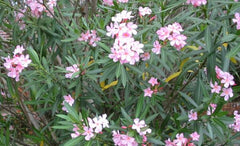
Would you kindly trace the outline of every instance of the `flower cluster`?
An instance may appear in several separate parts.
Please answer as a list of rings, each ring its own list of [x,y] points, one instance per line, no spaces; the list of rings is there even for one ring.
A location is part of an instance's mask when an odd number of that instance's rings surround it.
[[[64,100],[61,105],[63,105],[62,110],[68,112],[67,108],[64,106],[64,102],[68,103],[71,107],[72,106],[75,100],[70,96],[72,95],[67,95],[63,96],[64,98]]]
[[[151,97],[153,93],[156,93],[158,91],[156,90],[153,91],[149,86],[147,89],[144,89],[144,97],[149,96],[147,97]],[[158,83],[157,78],[151,77],[149,81],[148,80],[149,85],[150,83],[153,88],[155,85],[159,85],[161,83]]]
[[[97,36],[97,34],[96,30],[93,30],[89,31],[89,30],[85,33],[81,33],[81,37],[78,38],[78,41],[84,41],[90,43],[88,44],[94,47],[98,46],[97,45],[96,43],[100,41],[101,39],[101,38]]]
[[[139,10],[139,15],[142,16],[149,15],[153,12],[152,11],[149,7],[144,7],[144,8],[140,6],[138,10]]]
[[[177,134],[176,137],[177,138],[172,141],[170,139],[166,140],[165,141],[165,146],[181,146],[185,145],[184,146],[186,145],[191,146],[195,146],[194,143],[191,142],[191,140],[194,141],[199,141],[200,136],[197,132],[193,132],[195,133],[190,134],[190,138],[189,139],[184,137],[183,133]]]
[[[187,121],[192,121],[193,120],[194,121],[198,119],[198,117],[197,112],[193,112],[193,110],[190,110],[189,115],[188,113],[189,120]]]
[[[229,72],[225,72],[221,70],[221,69],[216,66],[215,69],[217,77],[220,81],[221,85],[217,85],[219,84],[216,82],[213,84],[214,83],[210,82],[211,89],[212,87],[211,92],[214,93],[221,93],[220,96],[224,97],[224,100],[227,101],[231,97],[233,97],[233,91],[231,87],[231,86],[235,85],[234,78]],[[222,92],[221,91],[222,89]]]
[[[75,138],[81,135],[85,136],[85,140],[89,141],[89,140],[95,136],[95,132],[96,134],[101,133],[102,133],[103,128],[109,127],[109,121],[105,118],[107,118],[107,115],[105,114],[101,115],[103,116],[95,117],[92,119],[88,117],[88,125],[90,126],[83,125],[82,127],[84,132],[82,133],[80,133],[80,128],[76,125],[74,123],[74,127],[73,130],[75,132],[70,135],[72,136],[70,137]]]
[[[24,68],[28,67],[28,66],[31,62],[30,58],[29,60],[29,55],[24,55],[23,52],[25,49],[24,50],[23,46],[17,45],[15,49],[13,53],[14,53],[13,58],[8,57],[4,58],[5,60],[5,61],[4,65],[7,70],[8,70],[8,74],[7,75],[12,78],[15,78],[16,81],[19,81],[20,74],[23,70]]]
[[[49,0],[46,4],[46,5],[48,8],[48,9],[43,5],[43,1],[41,0],[27,0],[27,2],[26,3],[31,10],[32,15],[35,17],[39,18],[42,14],[44,12],[46,12],[48,16],[52,17],[53,12],[54,14],[54,9],[52,9],[56,6],[57,2],[56,0]]]
[[[170,42],[170,45],[174,47],[178,50],[182,49],[186,44],[186,41],[184,41],[188,38],[184,35],[180,33],[183,31],[182,26],[178,23],[176,22],[172,24],[167,25],[169,26],[162,27],[156,32],[158,36],[159,39],[163,41],[165,41],[167,38]],[[158,45],[157,43],[156,45]]]
[[[149,134],[153,131],[149,128],[146,128],[149,126],[146,125],[144,120],[139,120],[139,118],[135,118],[137,119],[134,119],[134,124],[132,125],[132,129],[135,129],[138,133],[140,135],[143,137],[143,143],[147,142],[147,137],[146,136],[147,132]]]
[[[72,79],[70,78],[72,78],[74,73],[79,72],[79,68],[77,64],[74,64],[74,65],[67,67],[66,66],[66,71],[68,71],[68,73],[66,73],[65,77],[68,78]],[[76,75],[75,78],[79,77],[79,75]]]
[[[239,31],[240,29],[240,14],[239,13],[235,13],[235,18],[231,20],[235,23],[237,23],[236,29],[237,28]]]
[[[129,136],[124,134],[120,134],[119,131],[112,131],[113,141],[116,146],[138,146],[138,144],[135,139],[135,138]]]
[[[208,0],[187,0],[187,4],[191,4],[190,3],[195,7],[203,5],[206,5],[207,1]]]
[[[238,114],[238,111],[234,111],[234,123],[229,125],[230,129],[231,128],[236,132],[240,132],[240,114]]]
[[[120,13],[116,14],[116,16],[111,18],[114,23],[112,23],[106,27],[107,31],[107,36],[111,36],[113,39],[115,36],[115,41],[112,48],[111,49],[111,54],[109,54],[109,58],[113,59],[114,62],[120,61],[121,64],[128,63],[132,65],[139,61],[140,56],[139,58],[140,53],[143,53],[142,47],[143,49],[144,45],[139,42],[134,40],[133,35],[137,34],[136,28],[137,30],[137,25],[132,22],[126,22],[127,20],[132,18],[131,13],[124,10]]]

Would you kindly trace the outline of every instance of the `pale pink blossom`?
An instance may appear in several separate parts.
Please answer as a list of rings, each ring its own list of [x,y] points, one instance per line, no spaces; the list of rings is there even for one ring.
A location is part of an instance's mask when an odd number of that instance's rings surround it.
[[[176,136],[176,140],[175,138],[174,142],[177,146],[181,146],[187,143],[187,138],[184,137],[183,133],[178,134]]]
[[[169,37],[171,32],[167,27],[162,27],[156,32],[157,34],[159,39],[163,41]]]
[[[227,88],[231,85],[234,85],[235,84],[234,79],[234,77],[230,74],[228,72],[224,72],[222,75],[221,83],[223,83],[225,88]]]
[[[215,82],[213,85],[211,81],[210,84],[210,85],[212,89],[211,88],[211,93],[220,93],[221,87],[221,85],[220,87],[216,81]]]
[[[103,0],[103,4],[105,5],[112,6],[115,4],[113,4],[113,0]]]
[[[105,114],[101,115],[103,116],[99,116],[99,120],[101,123],[103,128],[109,127],[109,121],[107,119],[107,115]]]
[[[237,26],[236,27],[238,31],[240,28],[240,14],[239,13],[235,13],[235,18],[231,20],[235,23],[237,23]]]
[[[169,24],[167,27],[167,29],[173,33],[180,34],[181,34],[181,33],[183,30],[181,24],[180,24],[176,22],[172,23],[174,24]]]
[[[161,50],[161,44],[160,46],[159,41],[155,41],[153,44],[153,45],[154,48],[152,48],[152,52],[156,54],[160,54]]]
[[[192,121],[193,119],[193,121],[198,119],[198,117],[197,112],[193,112],[193,110],[190,110],[189,115],[188,113],[189,120],[187,121]]]
[[[139,10],[139,15],[142,16],[149,15],[153,12],[152,11],[149,7],[144,7],[144,8],[140,6],[138,10]]]
[[[139,134],[140,132],[142,127],[143,129],[146,125],[144,120],[141,120],[140,122],[139,118],[135,118],[137,119],[134,119],[134,124],[132,125],[132,129],[135,129]]]
[[[233,129],[235,132],[240,132],[240,113],[239,115],[237,110],[235,110],[234,113],[234,123],[229,125],[229,127]]]
[[[122,3],[128,3],[128,0],[117,0],[117,2]]]
[[[169,137],[166,141],[165,139],[165,146],[176,146],[176,144],[172,141],[171,140]]]
[[[81,33],[81,37],[78,38],[78,41],[83,41],[88,42],[88,44],[94,47],[98,46],[97,45],[96,43],[100,41],[101,39],[101,38],[97,36],[97,34],[96,30],[93,30],[89,31],[89,30],[85,33]]]
[[[116,146],[138,146],[138,144],[135,140],[134,138],[124,134],[120,134],[119,131],[113,131],[112,134],[113,132],[112,137],[113,135],[113,141]]]
[[[66,96],[62,96],[64,97],[64,101],[67,102],[71,107],[73,105],[74,101],[74,99],[70,96],[72,95],[64,95]]]
[[[71,133],[71,137],[74,138],[75,138],[81,135],[79,131],[80,130],[78,126],[75,124],[73,124],[74,128],[73,129],[74,133]]]
[[[217,104],[215,104],[211,103],[209,107],[208,106],[207,115],[212,115],[210,114],[214,113],[215,110],[217,106]]]
[[[150,53],[148,52],[146,52],[140,55],[140,57],[141,57],[143,61],[149,60],[150,58]]]
[[[232,88],[223,88],[222,91],[223,91],[220,96],[224,96],[224,100],[227,101],[229,101],[227,100],[231,97],[233,97],[233,93]]]
[[[149,81],[147,82],[153,86],[159,84],[157,80],[157,78],[151,77]]]
[[[132,16],[131,15],[132,12],[130,10],[129,12],[125,10],[124,9],[121,13],[117,13],[115,17],[112,17],[112,21],[115,22],[121,22],[123,20],[127,20],[128,18],[128,20],[134,17]]]
[[[187,0],[187,4],[191,4],[190,3],[195,7],[203,5],[206,5],[207,1],[208,0]]]
[[[73,76],[73,74],[79,72],[79,68],[77,64],[74,64],[74,65],[67,67],[66,66],[66,71],[69,73],[66,73],[65,77],[68,78],[70,78],[70,80]],[[76,75],[75,78],[79,77],[79,75]]]
[[[191,134],[190,135],[193,141],[199,141],[200,135],[196,132],[195,132]]]
[[[83,130],[84,128],[84,133],[81,135],[85,135],[85,140],[89,141],[93,136],[94,138],[93,129],[86,126],[84,126]]]
[[[12,78],[15,78],[16,81],[19,81],[20,74],[23,70],[24,68],[28,67],[28,66],[31,62],[30,58],[29,60],[29,55],[24,55],[22,54],[24,50],[25,49],[21,46],[17,46],[15,50],[14,49],[14,54],[13,58],[7,57],[3,59],[5,59],[5,63],[3,64],[6,69],[8,70],[8,74],[7,75]]]
[[[149,96],[147,97],[151,97],[153,93],[153,92],[150,88],[150,87],[146,89],[144,89],[144,97]]]

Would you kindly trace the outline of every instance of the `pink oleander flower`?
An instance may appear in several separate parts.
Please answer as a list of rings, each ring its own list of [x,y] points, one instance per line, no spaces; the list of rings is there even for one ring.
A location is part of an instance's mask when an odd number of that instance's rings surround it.
[[[101,133],[103,128],[109,127],[109,121],[105,118],[107,118],[107,115],[105,114],[101,115],[103,116],[95,117],[92,119],[88,117],[87,120],[88,118],[88,123],[90,127],[91,128],[92,128],[95,133]]]
[[[71,106],[72,106],[75,100],[70,96],[72,95],[64,95],[66,96],[62,96],[64,97],[64,101],[66,102]]]
[[[210,114],[214,113],[215,110],[217,106],[217,104],[215,104],[211,103],[209,107],[208,106],[207,115],[212,115]]]
[[[239,13],[235,13],[235,18],[231,20],[235,23],[237,23],[237,26],[236,27],[238,31],[240,28],[240,14]]]
[[[81,33],[81,37],[78,38],[78,41],[83,41],[88,42],[88,44],[94,47],[98,46],[97,45],[96,43],[100,41],[102,39],[99,37],[97,37],[97,33],[96,30],[93,30],[89,31],[89,30],[85,33]]]
[[[109,121],[107,119],[107,115],[105,114],[101,115],[103,116],[99,116],[99,120],[102,125],[103,128],[109,127]]]
[[[169,37],[171,32],[167,27],[162,27],[156,32],[157,34],[159,39],[163,41]]]
[[[132,125],[132,129],[135,129],[139,134],[141,132],[141,128],[144,128],[146,125],[144,120],[141,120],[141,121],[137,118],[135,119],[134,120],[134,124]]]
[[[112,6],[115,4],[113,4],[113,0],[103,0],[103,4],[105,5]]]
[[[147,82],[153,86],[158,84],[157,78],[151,77],[149,81]]]
[[[211,81],[210,84],[210,85],[212,89],[211,88],[211,93],[220,93],[221,87],[221,85],[220,87],[216,81],[215,82],[213,85]]]
[[[150,87],[146,89],[144,89],[144,97],[149,96],[147,97],[151,97],[153,93],[153,92],[150,88]]]
[[[77,64],[74,64],[74,65],[67,67],[66,66],[66,71],[68,71],[68,73],[66,73],[65,77],[68,78],[72,79],[70,78],[72,78],[74,73],[79,72],[79,68]],[[79,75],[76,75],[75,78],[79,77]]]
[[[57,0],[50,0],[47,2],[47,6],[51,9],[53,9],[53,6],[54,8],[57,4]]]
[[[175,138],[174,142],[177,146],[181,146],[187,143],[188,139],[187,141],[187,138],[184,137],[183,133],[179,134],[176,135],[176,140]]]
[[[122,3],[128,3],[128,0],[117,0],[117,2]]]
[[[73,129],[74,133],[71,133],[71,135],[72,139],[77,137],[81,135],[79,131],[77,130],[80,130],[76,124],[73,124],[74,128]]]
[[[112,134],[113,132],[112,137],[113,135],[113,141],[116,146],[138,146],[138,144],[135,140],[134,138],[124,134],[120,134],[119,131],[113,131]]]
[[[149,7],[144,7],[144,8],[140,6],[138,10],[139,10],[139,15],[142,16],[149,15],[153,12],[152,11]]]
[[[154,49],[153,47],[152,50],[152,52],[156,54],[160,54],[161,52],[161,44],[160,46],[159,41],[155,41],[153,44]]]
[[[21,46],[16,46],[16,50],[15,48],[13,58],[7,57],[3,59],[5,59],[5,63],[3,64],[6,69],[8,70],[8,74],[7,75],[12,78],[15,78],[16,81],[19,81],[20,74],[23,70],[24,68],[28,67],[28,66],[31,62],[30,58],[29,60],[29,55],[24,55],[22,54],[24,50],[25,49]]]
[[[176,146],[176,144],[172,141],[171,140],[169,137],[166,141],[165,139],[165,146]]]
[[[180,34],[183,30],[181,25],[179,23],[175,22],[173,24],[169,24],[167,27],[167,29],[171,32],[176,34]]]
[[[223,91],[220,96],[224,96],[224,100],[227,101],[229,101],[227,100],[231,97],[233,97],[233,93],[232,88],[224,88],[222,89]]]
[[[173,46],[178,50],[182,49],[186,44],[186,41],[184,41],[188,38],[186,36],[181,34],[174,33],[168,37],[169,41],[170,41],[170,45]]]
[[[84,126],[83,130],[84,128],[84,133],[81,135],[85,135],[85,140],[89,141],[93,136],[94,138],[93,129],[86,126]]]
[[[13,53],[15,54],[13,55],[22,54],[25,49],[24,50],[23,46],[17,45]]]
[[[240,132],[240,114],[238,114],[238,111],[234,111],[234,123],[229,125],[230,129],[231,128],[236,132]]]
[[[119,23],[123,20],[127,20],[127,19],[129,20],[134,17],[132,16],[131,15],[132,12],[131,11],[129,12],[125,10],[124,9],[121,13],[117,13],[115,17],[112,17],[112,21],[114,22],[118,22]]]
[[[195,132],[191,134],[190,135],[193,141],[199,141],[200,135],[196,132]]]
[[[26,4],[27,2],[27,4],[31,10],[31,12],[33,16],[38,18],[38,16],[39,18],[42,14],[46,9],[43,4],[40,3],[43,3],[42,0],[36,1],[38,0],[27,0]]]
[[[190,3],[195,7],[203,5],[206,5],[207,1],[208,0],[187,0],[187,4],[191,4]]]
[[[149,60],[150,58],[150,53],[148,52],[146,52],[142,54],[141,54],[140,58],[141,57],[143,61]]]
[[[187,121],[197,120],[198,119],[197,112],[193,112],[193,110],[190,110],[189,115],[188,113],[189,120]]]
[[[234,79],[234,77],[230,74],[228,72],[224,72],[222,75],[221,83],[223,83],[225,88],[227,88],[231,85],[234,85],[235,84]]]

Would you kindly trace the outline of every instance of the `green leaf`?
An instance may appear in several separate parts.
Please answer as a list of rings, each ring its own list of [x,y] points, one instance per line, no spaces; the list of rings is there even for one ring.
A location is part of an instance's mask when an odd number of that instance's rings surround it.
[[[182,92],[178,92],[180,93],[182,97],[184,97],[185,100],[189,102],[194,106],[197,108],[198,106],[193,99],[184,93]]]
[[[158,139],[152,138],[148,138],[148,142],[158,145],[165,145],[163,142]]]
[[[77,39],[78,39],[77,35],[76,37],[70,38],[68,38],[60,41],[66,43],[67,42],[71,42]]]
[[[71,146],[80,145],[80,143],[83,139],[84,137],[83,136],[79,136],[79,137],[72,139],[68,141],[63,145],[66,146]]]
[[[67,108],[68,112],[68,114],[72,115],[74,119],[74,122],[79,122],[80,121],[79,116],[74,108],[68,104],[69,103],[64,102],[64,106]]]
[[[237,44],[239,45],[234,48],[230,50],[231,51],[227,53],[226,57],[229,58],[233,57],[239,53],[240,51],[240,44]]]
[[[131,118],[121,106],[121,112],[124,118],[127,119],[128,122],[131,123],[132,123],[132,119]]]
[[[30,57],[34,64],[35,63],[40,65],[40,61],[38,55],[35,50],[31,47],[28,47],[27,50]]]
[[[106,51],[110,53],[110,48],[105,44],[101,42],[97,42],[97,45],[101,47]]]
[[[124,87],[126,86],[127,81],[126,72],[124,67],[122,67],[121,70],[121,80]]]
[[[144,97],[142,96],[140,96],[140,98],[138,100],[136,111],[136,118],[139,118],[140,114],[142,110],[144,101]]]

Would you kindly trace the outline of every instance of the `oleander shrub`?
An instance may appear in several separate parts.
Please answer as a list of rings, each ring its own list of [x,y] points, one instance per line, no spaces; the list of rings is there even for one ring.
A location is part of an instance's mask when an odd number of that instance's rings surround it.
[[[240,74],[240,2],[235,0],[93,0],[0,0],[0,55],[0,91],[0,145],[63,145],[67,146],[82,145],[113,145],[124,146],[151,145],[182,146],[205,145],[230,145],[239,144],[240,118],[239,110]]]

